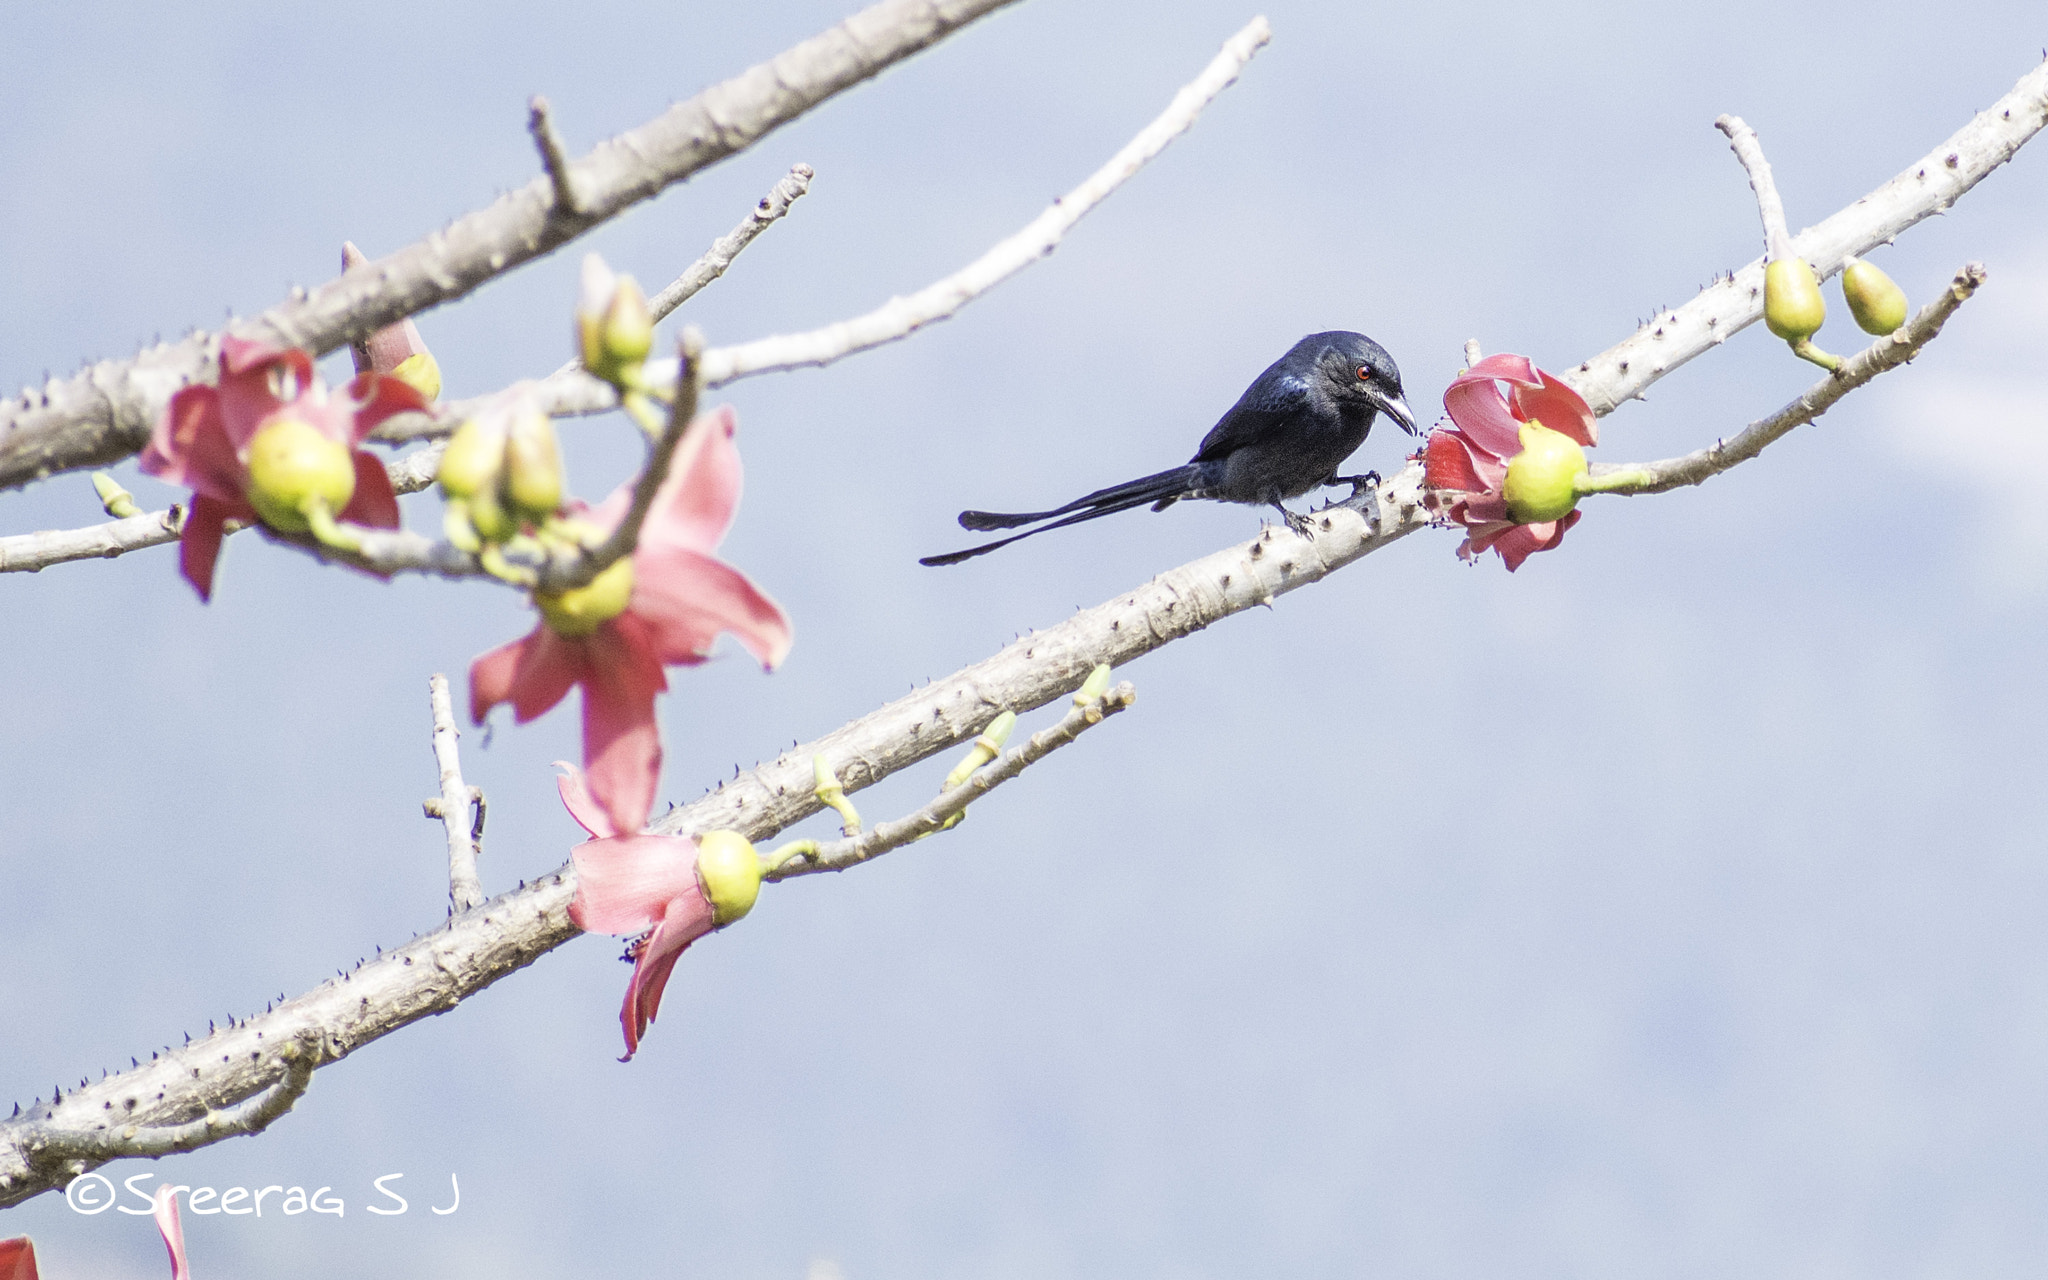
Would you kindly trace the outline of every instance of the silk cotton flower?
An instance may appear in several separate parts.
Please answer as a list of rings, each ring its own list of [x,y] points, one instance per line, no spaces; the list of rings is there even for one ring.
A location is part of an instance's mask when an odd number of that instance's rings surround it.
[[[352,494],[335,517],[369,527],[396,528],[400,522],[397,501],[382,462],[356,446],[383,421],[397,413],[426,409],[427,401],[408,383],[372,372],[357,377],[337,396],[316,376],[309,353],[225,335],[221,341],[217,384],[182,387],[172,398],[141,457],[141,470],[165,481],[189,487],[194,493],[180,538],[180,570],[204,600],[210,599],[215,565],[228,520],[256,523],[260,517],[249,499],[251,442],[266,426],[285,421],[298,421],[348,451],[354,474]]]
[[[663,753],[654,712],[654,696],[666,689],[665,666],[702,664],[720,632],[730,632],[767,670],[779,665],[791,645],[792,629],[784,610],[737,570],[711,555],[731,523],[741,489],[741,466],[733,440],[737,416],[728,405],[699,417],[690,425],[650,509],[630,561],[631,587],[622,611],[568,633],[544,605],[543,619],[527,636],[477,657],[470,670],[472,718],[479,724],[499,703],[512,702],[516,723],[528,722],[556,706],[573,686],[582,686],[584,763],[589,792],[608,817],[609,831],[630,836],[643,830],[654,798]],[[582,518],[607,533],[631,506],[631,481]]]
[[[1521,424],[1538,423],[1585,447],[1597,444],[1597,419],[1580,394],[1523,356],[1503,353],[1483,359],[1455,378],[1443,398],[1454,428],[1432,430],[1425,447],[1425,506],[1467,529],[1467,538],[1457,551],[1461,559],[1472,559],[1491,547],[1512,572],[1533,553],[1555,548],[1583,513],[1574,510],[1555,520],[1520,524],[1511,518],[1503,488],[1511,461],[1521,450]]]

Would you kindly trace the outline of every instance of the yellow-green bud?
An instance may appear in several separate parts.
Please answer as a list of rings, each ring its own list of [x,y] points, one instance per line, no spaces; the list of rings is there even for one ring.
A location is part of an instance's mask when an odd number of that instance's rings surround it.
[[[646,297],[631,275],[619,276],[616,290],[604,314],[602,337],[606,354],[621,366],[637,366],[645,360],[651,350],[653,338],[653,321]]]
[[[421,351],[402,360],[389,375],[411,386],[430,402],[438,399],[442,386],[441,372],[436,360],[429,352]]]
[[[1779,258],[1767,264],[1765,279],[1765,318],[1767,326],[1774,335],[1789,342],[1796,342],[1809,338],[1823,326],[1826,309],[1815,274],[1809,264],[1802,258]]]
[[[696,872],[706,898],[713,907],[715,925],[724,926],[747,915],[756,901],[762,877],[761,863],[751,843],[737,833],[719,829],[697,837],[698,850]]]
[[[515,512],[533,521],[543,520],[559,508],[563,499],[564,477],[560,452],[550,418],[535,405],[527,404],[514,415],[505,443],[505,496]]]
[[[638,369],[651,349],[653,321],[644,295],[631,277],[614,274],[596,253],[584,258],[576,317],[579,348],[586,371],[617,386],[637,381]]]
[[[246,497],[265,523],[283,532],[304,533],[311,527],[304,510],[313,500],[323,501],[330,513],[339,513],[353,497],[355,472],[350,450],[301,419],[277,418],[259,429],[249,444],[246,463],[250,477]]]
[[[519,517],[502,502],[497,485],[493,484],[466,499],[466,513],[472,528],[479,539],[487,543],[504,543],[519,534],[522,525]]]
[[[1844,295],[1853,317],[1864,332],[1879,336],[1888,335],[1903,325],[1908,317],[1908,301],[1902,290],[1880,269],[1862,260],[1851,260],[1842,273],[1841,281]]]
[[[1524,524],[1559,520],[1574,509],[1577,499],[1574,480],[1589,469],[1583,448],[1574,440],[1535,421],[1522,423],[1519,432],[1522,450],[1509,461],[1502,490],[1510,520]]]
[[[548,626],[559,635],[574,638],[592,635],[604,623],[624,612],[630,600],[634,584],[633,558],[625,556],[610,565],[585,586],[552,595],[536,592],[533,597]]]
[[[445,496],[470,498],[496,487],[499,475],[504,463],[505,435],[502,429],[474,418],[461,423],[451,437],[439,464],[437,478]]]

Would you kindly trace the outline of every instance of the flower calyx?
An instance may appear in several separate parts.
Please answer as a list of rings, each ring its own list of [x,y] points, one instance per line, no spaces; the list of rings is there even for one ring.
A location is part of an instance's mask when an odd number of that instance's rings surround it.
[[[654,321],[644,294],[632,276],[615,274],[597,254],[590,254],[584,259],[576,321],[579,352],[584,367],[590,374],[623,390],[640,386],[642,367],[652,347]]]
[[[762,881],[763,866],[752,844],[738,833],[728,830],[717,830],[697,836],[696,874],[705,897],[712,907],[716,926],[722,927],[747,915],[755,904]]]
[[[329,516],[346,508],[355,491],[356,471],[350,449],[310,423],[294,416],[280,415],[259,427],[248,444],[246,462],[249,478],[245,497],[268,526],[285,533],[307,533],[322,515]]]
[[[1576,481],[1590,470],[1585,453],[1579,442],[1532,419],[1519,425],[1520,451],[1508,460],[1502,490],[1508,517],[1518,525],[1558,520],[1574,511],[1578,496]]]
[[[1908,316],[1908,301],[1902,289],[1882,270],[1863,260],[1851,258],[1843,270],[1841,284],[1845,299],[1853,317],[1864,332],[1876,336],[1887,336],[1903,326]]]

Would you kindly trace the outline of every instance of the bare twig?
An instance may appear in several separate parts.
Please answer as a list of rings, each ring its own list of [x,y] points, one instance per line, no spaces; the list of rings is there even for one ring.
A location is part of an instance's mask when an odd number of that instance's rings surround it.
[[[1818,381],[1785,407],[1748,427],[1732,439],[1683,456],[1650,463],[1594,466],[1593,476],[1632,480],[1601,491],[1626,495],[1657,493],[1700,483],[1754,457],[1788,432],[1817,418],[1853,390],[1912,359],[1988,277],[1982,264],[1971,263],[1958,272],[1949,286],[1906,325],[1846,360],[1839,370]]]
[[[813,850],[768,871],[766,878],[775,881],[819,872],[844,870],[940,831],[972,803],[1057,748],[1072,742],[1083,732],[1135,703],[1135,689],[1126,681],[1102,695],[1070,710],[1058,724],[1032,736],[1026,743],[972,774],[964,784],[944,792],[910,816],[880,823],[864,833],[848,838],[821,843]]]
[[[155,1158],[194,1150],[230,1137],[255,1135],[290,1110],[306,1091],[321,1057],[319,1038],[308,1035],[285,1042],[269,1063],[278,1070],[273,1082],[260,1093],[237,1106],[213,1110],[190,1122],[172,1125],[118,1124],[72,1129],[32,1123],[18,1142],[33,1167],[59,1171],[66,1180],[97,1165],[120,1158]]]
[[[440,794],[425,804],[427,815],[439,819],[444,826],[448,852],[451,913],[461,913],[485,901],[478,873],[483,807],[482,791],[467,786],[462,778],[458,744],[459,730],[456,723],[447,676],[436,672],[430,679],[430,698],[433,726],[432,744],[438,767]]]
[[[1793,256],[1791,236],[1787,227],[1782,201],[1776,186],[1771,167],[1763,152],[1757,132],[1739,117],[1724,114],[1716,119],[1715,126],[1730,138],[1731,148],[1746,171],[1758,204],[1766,242],[1766,259],[1775,260]]]
[[[805,194],[815,174],[810,165],[800,163],[794,166],[732,231],[718,240],[686,270],[649,300],[649,309],[654,322],[658,323],[726,271],[739,253],[768,227],[788,213],[796,201]]]
[[[232,326],[238,335],[324,354],[364,334],[462,296],[726,157],[747,149],[769,132],[1013,0],[884,0],[826,31],[604,143],[568,166],[585,211],[574,218],[556,214],[553,184],[544,176],[392,255]],[[213,376],[218,337],[201,334],[121,360],[107,360],[13,400],[0,402],[0,487],[14,487],[62,470],[114,461],[141,449],[162,407],[179,386]]]
[[[77,529],[48,531],[0,537],[0,572],[33,572],[54,564],[80,559],[116,557],[130,551],[176,541],[184,527],[185,507],[173,506],[166,510],[151,512]]]
[[[570,161],[554,125],[547,100],[541,94],[530,98],[528,127],[537,148],[550,183],[554,210],[560,214],[575,217],[583,214],[584,208],[576,190]]]

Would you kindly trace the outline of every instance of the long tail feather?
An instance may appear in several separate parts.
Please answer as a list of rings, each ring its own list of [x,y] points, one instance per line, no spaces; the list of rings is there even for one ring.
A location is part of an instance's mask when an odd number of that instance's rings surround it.
[[[1143,494],[1146,501],[1181,496],[1194,487],[1201,466],[1192,463],[1097,491],[1059,507],[1041,512],[1005,513],[970,510],[961,512],[957,520],[963,528],[979,531],[1014,528],[1062,516],[1085,509],[1113,504],[1120,510],[1131,504],[1125,500]]]
[[[942,566],[956,564],[1042,532],[1082,522],[1145,504],[1155,500],[1155,492],[1147,491],[1116,502],[1072,515],[1034,529],[986,544],[956,552],[920,558],[919,564],[927,566]]]

